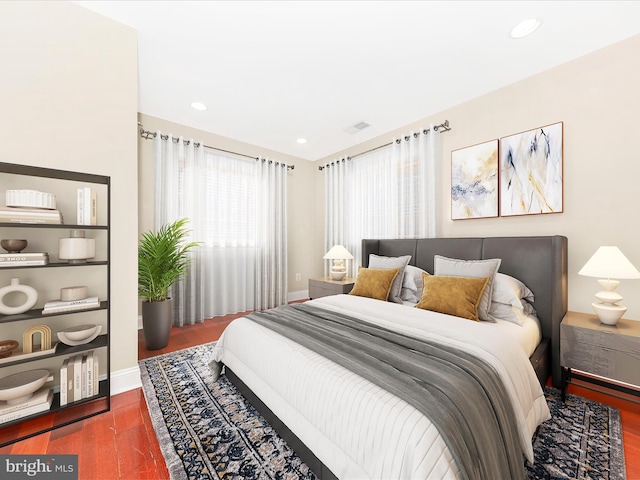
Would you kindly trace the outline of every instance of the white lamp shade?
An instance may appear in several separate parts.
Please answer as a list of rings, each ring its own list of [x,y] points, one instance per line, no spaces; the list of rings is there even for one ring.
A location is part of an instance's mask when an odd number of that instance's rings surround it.
[[[340,245],[334,245],[326,254],[323,258],[324,259],[336,260],[337,259],[353,259],[354,257],[348,252],[344,246]]]
[[[625,279],[640,279],[640,273],[616,246],[601,246],[577,274],[581,275],[602,278]]]

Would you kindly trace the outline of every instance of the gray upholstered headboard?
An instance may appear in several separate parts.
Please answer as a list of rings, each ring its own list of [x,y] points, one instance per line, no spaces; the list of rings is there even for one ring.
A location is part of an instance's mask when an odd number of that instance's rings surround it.
[[[443,238],[419,239],[390,239],[376,240],[366,239],[362,241],[362,266],[368,266],[369,254],[389,256],[412,255],[410,263],[433,274],[434,268],[434,255],[467,260],[477,259],[502,258],[499,271],[517,278],[527,285],[535,295],[534,305],[541,323],[543,339],[548,339],[551,352],[550,356],[551,372],[553,385],[559,388],[561,383],[560,352],[560,323],[567,310],[567,259],[568,239],[563,236],[536,236],[530,237]]]

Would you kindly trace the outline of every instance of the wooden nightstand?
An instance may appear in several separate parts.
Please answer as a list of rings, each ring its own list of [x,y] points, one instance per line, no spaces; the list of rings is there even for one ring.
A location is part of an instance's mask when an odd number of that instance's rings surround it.
[[[333,280],[329,277],[323,277],[321,278],[309,279],[309,296],[311,299],[338,294],[348,294],[352,289],[356,280],[352,278],[345,278],[339,281]]]
[[[620,319],[615,326],[602,324],[595,314],[567,312],[561,324],[561,340],[560,355],[562,370],[562,396],[563,401],[567,385],[572,378],[640,397],[640,322],[624,319]],[[581,375],[573,369],[597,376],[602,378]],[[623,385],[617,382],[622,382],[630,385]]]

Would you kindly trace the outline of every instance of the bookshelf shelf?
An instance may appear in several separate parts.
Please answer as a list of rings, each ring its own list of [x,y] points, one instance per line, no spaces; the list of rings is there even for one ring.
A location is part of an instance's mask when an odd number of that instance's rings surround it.
[[[32,362],[36,360],[44,360],[56,357],[61,357],[75,354],[106,347],[108,346],[108,336],[106,335],[101,335],[92,341],[86,344],[78,346],[71,346],[58,342],[54,353],[38,355],[35,356],[21,355],[16,356],[14,360],[11,360],[12,357],[8,357],[0,362],[0,367],[5,367]]]
[[[16,315],[0,315],[0,340],[16,340],[21,344],[17,351],[21,353],[23,333],[36,326],[36,333],[31,337],[35,344],[44,340],[40,328],[50,328],[53,348],[33,354],[16,353],[14,357],[0,358],[0,378],[29,370],[47,368],[54,376],[54,381],[44,384],[54,391],[51,407],[47,410],[10,421],[0,422],[0,446],[4,446],[110,410],[110,177],[100,175],[5,163],[0,163],[0,201],[4,201],[5,191],[16,188],[42,191],[55,195],[57,208],[63,219],[74,223],[38,223],[0,222],[0,238],[24,238],[30,242],[25,252],[49,252],[50,263],[43,265],[14,265],[0,267],[0,286],[10,284],[11,278],[20,277],[22,282],[35,288],[39,295],[35,308]],[[94,379],[99,379],[99,394],[71,402],[60,407],[61,369],[64,362],[76,358],[91,357],[92,352],[99,367]],[[58,260],[57,244],[60,237],[77,229],[92,232],[96,239],[96,260],[80,263],[70,263]],[[60,288],[72,285],[88,285],[92,294],[100,297],[101,301],[98,307],[43,314],[42,306],[50,299],[60,298]],[[56,333],[86,323],[102,325],[102,334],[86,344],[71,347],[59,342]],[[97,214],[97,225],[77,225],[78,193],[80,189],[90,189],[96,194],[92,206]],[[92,382],[82,367],[80,381]],[[44,402],[37,398],[31,401],[41,406]]]
[[[107,230],[110,228],[105,225],[89,225],[67,224],[69,223],[61,224],[53,224],[31,223],[3,222],[0,222],[0,228],[26,228],[59,229],[69,230],[72,229],[95,230]]]

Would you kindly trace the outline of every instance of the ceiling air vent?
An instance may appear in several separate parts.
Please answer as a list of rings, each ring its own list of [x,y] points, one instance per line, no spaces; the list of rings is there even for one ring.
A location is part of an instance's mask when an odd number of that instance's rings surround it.
[[[354,134],[370,126],[371,125],[363,121],[349,127],[345,130],[348,133]]]

